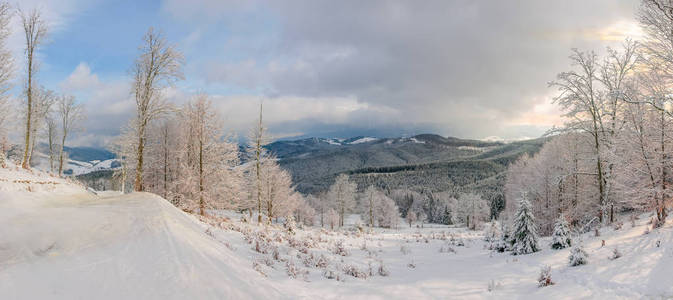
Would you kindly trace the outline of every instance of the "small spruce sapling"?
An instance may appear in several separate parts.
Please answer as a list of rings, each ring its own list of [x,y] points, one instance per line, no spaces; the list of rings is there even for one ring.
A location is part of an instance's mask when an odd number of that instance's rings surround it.
[[[553,234],[553,237],[551,245],[552,249],[563,249],[571,246],[572,244],[569,227],[569,225],[563,214],[560,214],[558,218],[555,223]]]

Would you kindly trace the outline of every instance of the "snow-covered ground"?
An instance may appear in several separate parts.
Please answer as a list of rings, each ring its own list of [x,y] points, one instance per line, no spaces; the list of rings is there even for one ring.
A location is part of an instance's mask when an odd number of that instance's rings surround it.
[[[648,216],[643,214],[634,227],[627,221],[619,231],[606,226],[596,238],[593,232],[583,235],[585,249],[589,254],[589,265],[574,267],[567,266],[569,250],[551,250],[547,245],[550,239],[542,239],[543,251],[529,255],[513,256],[508,253],[494,253],[486,249],[482,232],[434,225],[423,228],[376,229],[372,232],[361,232],[353,228],[336,232],[317,228],[288,230],[279,225],[265,227],[240,222],[237,214],[226,212],[227,219],[214,217],[201,220],[177,209],[158,196],[145,193],[122,195],[112,192],[94,195],[75,183],[39,173],[12,168],[0,170],[0,298],[5,299],[545,299],[664,299],[673,297],[673,230],[670,223],[645,235]],[[542,265],[551,265],[554,285],[538,289],[537,278]],[[623,256],[614,260],[609,259],[616,246]]]

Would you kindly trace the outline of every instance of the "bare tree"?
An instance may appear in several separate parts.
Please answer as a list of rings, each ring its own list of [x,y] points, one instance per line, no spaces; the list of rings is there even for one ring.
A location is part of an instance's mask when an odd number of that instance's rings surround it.
[[[7,131],[6,127],[9,120],[9,114],[6,112],[9,110],[7,98],[7,93],[11,87],[11,80],[13,73],[13,62],[11,54],[6,45],[10,30],[11,10],[10,5],[6,2],[0,2],[0,111],[5,112],[0,115],[0,167],[5,167],[5,145],[7,137]]]
[[[266,158],[267,154],[266,149],[263,147],[270,142],[266,127],[264,126],[262,113],[263,109],[262,103],[260,103],[259,117],[256,121],[248,136],[248,153],[252,156],[254,165],[254,172],[251,177],[254,181],[252,184],[256,190],[255,194],[257,201],[258,219],[258,223],[262,224],[262,214],[261,216],[262,208],[262,172],[263,162]]]
[[[64,151],[65,143],[69,133],[78,128],[80,122],[85,118],[83,106],[75,102],[75,98],[72,96],[64,95],[59,98],[58,103],[58,109],[61,125],[61,131],[62,131],[59,156],[59,162],[58,173],[60,177],[62,174],[64,162]]]
[[[25,92],[27,102],[26,117],[25,140],[25,145],[22,163],[24,169],[29,168],[30,156],[31,137],[33,121],[33,99],[35,95],[34,86],[34,77],[37,70],[37,63],[34,58],[39,46],[43,43],[47,33],[47,27],[41,15],[39,10],[35,9],[28,13],[19,10],[25,34],[26,42],[25,54],[26,56],[26,75],[27,73]]]
[[[55,162],[56,148],[55,150],[56,144],[56,138],[58,127],[57,121],[53,115],[48,115],[46,119],[46,128],[45,128],[47,136],[49,152],[49,168],[50,172],[54,172],[55,168]]]
[[[346,213],[351,211],[355,205],[355,195],[357,186],[356,183],[350,181],[348,175],[344,174],[340,174],[336,179],[334,183],[330,188],[328,192],[328,197],[332,203],[336,206],[336,210],[338,214],[339,218],[339,226],[343,226]]]
[[[49,115],[56,100],[56,96],[54,92],[43,87],[42,87],[34,93],[32,109],[33,109],[31,121],[31,132],[29,156],[28,160],[29,162],[29,166],[33,166],[33,156],[39,136],[38,135],[39,131],[44,125],[47,120],[47,116]]]
[[[135,95],[137,113],[134,127],[138,140],[137,147],[134,187],[135,191],[143,191],[143,159],[147,125],[153,120],[171,111],[172,107],[161,95],[162,89],[173,84],[177,80],[183,78],[182,68],[183,62],[183,55],[173,46],[168,44],[161,34],[150,28],[143,38],[143,43],[139,49],[141,53],[136,60],[132,70],[134,78],[133,94]]]

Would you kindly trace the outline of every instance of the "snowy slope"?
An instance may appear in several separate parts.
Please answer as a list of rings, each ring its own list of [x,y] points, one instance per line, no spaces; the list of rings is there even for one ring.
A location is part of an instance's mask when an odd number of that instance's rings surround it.
[[[592,232],[582,236],[589,261],[588,266],[568,267],[569,249],[549,250],[550,238],[540,240],[543,251],[529,255],[513,256],[508,253],[494,253],[486,249],[482,232],[429,224],[422,228],[379,229],[363,234],[348,230],[334,232],[317,228],[299,230],[289,237],[281,226],[262,227],[238,222],[236,213],[226,212],[233,221],[222,228],[208,226],[174,207],[156,195],[141,193],[125,195],[109,192],[98,196],[87,192],[80,185],[35,171],[27,171],[12,167],[0,170],[0,298],[7,299],[387,299],[673,299],[673,228],[671,222],[646,234],[648,215],[643,214],[633,227],[628,223],[618,230],[606,226],[596,238]],[[266,241],[279,252],[275,259],[273,252],[261,253],[255,250],[255,244],[243,238],[256,235],[274,237]],[[553,286],[538,288],[536,280],[542,265],[551,265]],[[346,274],[342,269],[352,265],[368,274],[367,266],[374,266],[374,272],[363,279]],[[303,262],[308,257],[326,256],[328,263],[326,267],[306,266]],[[290,279],[287,264],[294,264],[303,276]],[[334,252],[334,244],[340,240],[349,254],[341,256]],[[608,259],[616,246],[624,256],[614,260]],[[334,270],[340,279],[326,278],[324,270]],[[389,275],[380,276],[375,269],[384,264]],[[263,275],[253,269],[254,262],[262,262]],[[357,223],[357,215],[348,219]],[[487,289],[491,281],[495,289]]]
[[[192,217],[180,211],[161,198],[152,194],[138,193],[123,196],[99,197],[89,193],[79,186],[41,174],[0,169],[0,293],[2,299],[264,299],[279,298],[279,291],[263,282],[256,282],[263,278],[250,268],[250,262],[235,255],[224,245],[205,234],[203,225]],[[30,185],[33,192],[28,191]]]

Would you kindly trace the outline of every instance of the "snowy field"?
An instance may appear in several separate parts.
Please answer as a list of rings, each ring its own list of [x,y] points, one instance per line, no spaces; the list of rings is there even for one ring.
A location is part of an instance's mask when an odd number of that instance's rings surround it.
[[[436,226],[419,228],[402,225],[399,230],[358,230],[353,227],[335,232],[318,228],[288,229],[280,225],[262,226],[241,223],[235,214],[227,213],[228,218],[209,218],[200,220],[177,209],[158,196],[142,193],[123,195],[112,193],[96,195],[69,181],[11,167],[0,171],[0,294],[2,299],[542,299],[667,299],[673,297],[673,230],[670,223],[646,235],[648,215],[642,215],[633,228],[629,221],[619,230],[606,226],[596,238],[593,232],[583,236],[585,249],[589,254],[589,265],[568,267],[569,250],[550,250],[548,238],[540,240],[544,250],[534,254],[519,256],[488,251],[481,231]],[[537,278],[543,265],[551,265],[554,285],[538,288]],[[615,246],[623,257],[610,259]]]

